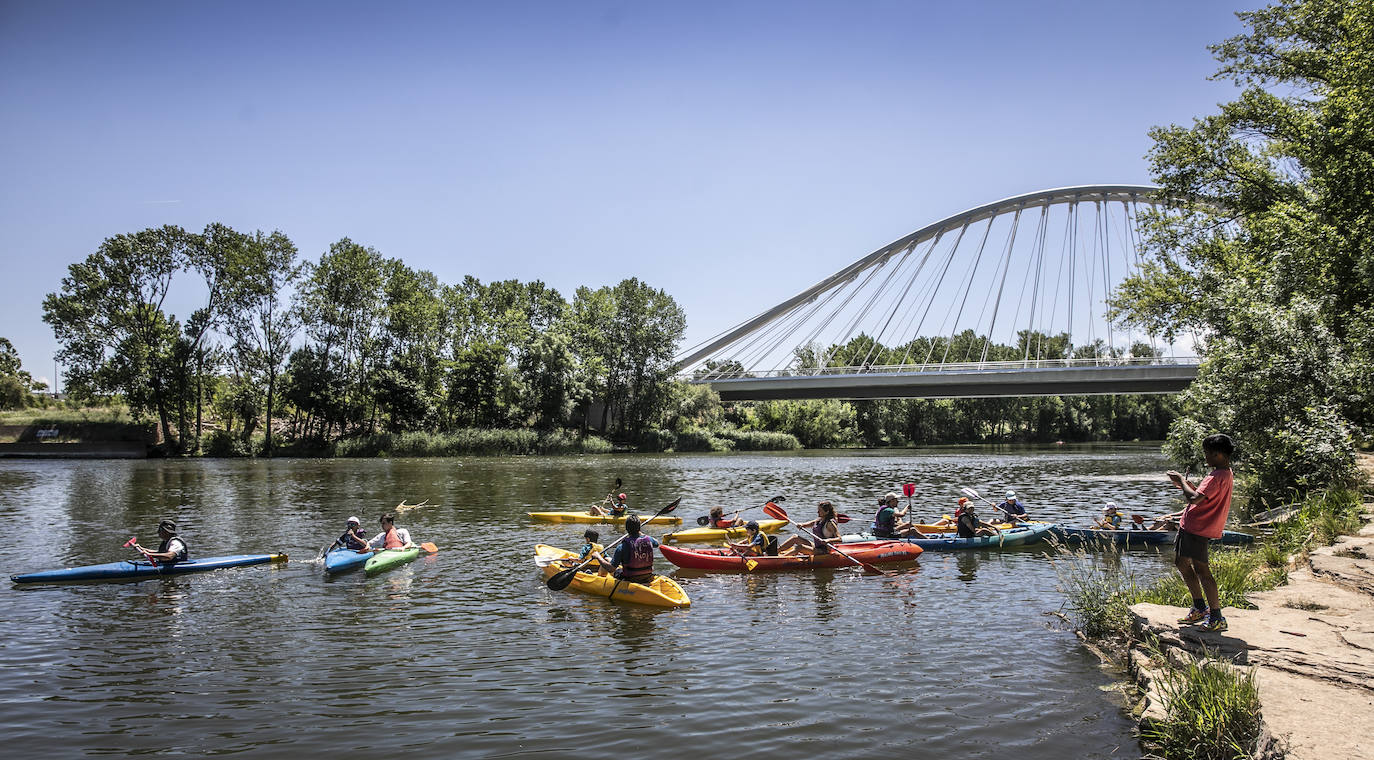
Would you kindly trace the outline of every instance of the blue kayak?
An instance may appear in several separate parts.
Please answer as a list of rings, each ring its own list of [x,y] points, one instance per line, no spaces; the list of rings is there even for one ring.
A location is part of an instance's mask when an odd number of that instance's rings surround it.
[[[144,560],[115,562],[16,575],[10,576],[13,583],[47,583],[120,580],[177,575],[234,567],[286,561],[288,556],[283,553],[270,554],[222,556],[188,560],[171,564],[154,564]]]
[[[1053,532],[1056,537],[1069,541],[1082,542],[1095,540],[1129,546],[1140,545],[1149,545],[1174,544],[1177,535],[1177,531],[1157,530],[1106,530],[1094,528],[1074,528],[1056,527]],[[1212,539],[1213,543],[1236,545],[1253,543],[1254,537],[1250,534],[1229,530],[1223,532],[1222,538]]]
[[[983,537],[963,538],[951,534],[947,537],[908,537],[900,539],[893,539],[920,546],[924,551],[953,551],[971,549],[991,549],[1017,547],[1036,543],[1045,539],[1057,526],[1052,523],[1031,523],[1011,529],[1003,529],[1001,536],[996,535]],[[852,534],[843,536],[843,542],[874,540],[870,534]]]
[[[335,574],[357,569],[363,567],[367,560],[373,556],[372,552],[359,552],[345,548],[336,548],[327,552],[324,558],[325,571],[329,574]]]

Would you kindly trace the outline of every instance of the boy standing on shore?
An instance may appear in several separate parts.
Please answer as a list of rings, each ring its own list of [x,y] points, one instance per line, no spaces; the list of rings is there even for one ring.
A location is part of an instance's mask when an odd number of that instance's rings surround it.
[[[1182,490],[1188,503],[1183,511],[1175,546],[1177,567],[1192,596],[1193,605],[1187,615],[1178,621],[1182,624],[1202,623],[1205,630],[1219,632],[1227,630],[1227,623],[1221,612],[1217,585],[1210,569],[1208,556],[1209,540],[1221,537],[1229,514],[1233,482],[1231,462],[1234,446],[1230,436],[1215,433],[1202,441],[1205,461],[1213,470],[1195,487],[1176,470],[1166,473],[1176,486]]]

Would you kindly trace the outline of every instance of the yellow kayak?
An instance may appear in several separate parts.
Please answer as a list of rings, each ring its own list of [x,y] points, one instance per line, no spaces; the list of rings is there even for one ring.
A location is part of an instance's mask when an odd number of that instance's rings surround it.
[[[599,516],[583,511],[579,512],[528,512],[529,517],[537,521],[555,523],[573,523],[612,524],[623,527],[626,517]],[[638,516],[642,524],[677,525],[682,523],[681,517],[663,516]]]
[[[666,576],[656,575],[651,583],[646,585],[636,583],[620,582],[611,575],[600,576],[593,567],[591,572],[577,572],[568,587],[589,594],[613,598],[613,600],[660,607],[690,607],[690,600],[684,590],[674,581]],[[538,543],[535,547],[536,561],[544,560],[543,572],[546,579],[563,570],[567,570],[571,566],[547,560],[569,559],[576,560],[578,553]]]
[[[664,542],[677,543],[698,543],[723,541],[727,539],[741,540],[749,536],[744,526],[726,529],[701,527],[670,532],[663,537]],[[758,520],[759,530],[764,533],[776,533],[788,523],[783,520]]]

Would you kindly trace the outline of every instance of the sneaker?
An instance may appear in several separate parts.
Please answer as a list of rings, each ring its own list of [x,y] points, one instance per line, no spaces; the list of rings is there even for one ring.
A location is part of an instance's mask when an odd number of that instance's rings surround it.
[[[1178,620],[1178,624],[1192,624],[1200,622],[1208,618],[1208,614],[1206,610],[1199,609],[1194,607],[1189,610],[1188,614]]]
[[[1226,618],[1219,616],[1214,616],[1209,618],[1207,622],[1202,626],[1203,630],[1210,632],[1223,632],[1228,630],[1228,624]]]

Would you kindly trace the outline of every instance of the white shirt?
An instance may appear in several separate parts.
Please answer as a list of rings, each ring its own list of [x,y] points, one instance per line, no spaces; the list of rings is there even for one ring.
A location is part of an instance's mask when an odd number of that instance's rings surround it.
[[[382,549],[385,545],[386,531],[383,531],[369,541],[369,546],[375,549]],[[398,527],[395,529],[398,539],[402,541],[404,545],[408,545],[412,543],[411,537],[407,529]]]

